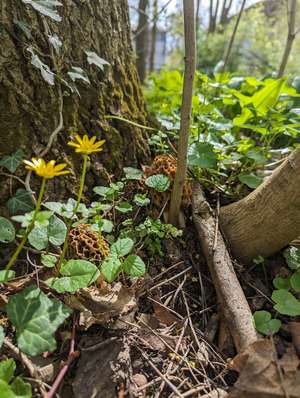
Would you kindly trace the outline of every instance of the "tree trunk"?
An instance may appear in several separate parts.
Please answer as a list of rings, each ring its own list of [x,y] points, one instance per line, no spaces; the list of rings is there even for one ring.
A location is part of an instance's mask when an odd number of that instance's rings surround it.
[[[220,19],[220,24],[223,25],[223,26],[228,24],[229,20],[229,13],[231,9],[233,2],[233,0],[228,0],[228,3],[227,0],[223,0],[223,4]]]
[[[220,209],[220,223],[222,230],[230,245],[233,255],[239,260],[244,263],[249,263],[258,255],[265,257],[269,256],[277,252],[300,235],[300,197],[299,193],[300,181],[300,145],[279,168],[275,170],[272,175],[265,180],[258,188],[246,197],[239,201]]]
[[[139,8],[139,17],[137,30],[135,38],[136,48],[136,53],[137,61],[136,59],[138,74],[141,82],[143,83],[146,75],[146,64],[148,52],[148,18],[147,13],[148,4],[149,0],[140,0],[138,8]]]
[[[288,16],[288,33],[285,47],[281,62],[278,73],[277,77],[280,78],[282,77],[285,71],[289,57],[289,56],[291,52],[294,40],[296,36],[295,24],[296,20],[297,2],[297,0],[290,0],[290,4]]]
[[[118,115],[141,124],[146,124],[147,116],[136,70],[131,43],[127,0],[65,0],[62,7],[56,8],[63,19],[59,23],[34,10],[31,6],[20,1],[16,4],[14,0],[2,0],[0,71],[0,156],[12,153],[19,148],[25,150],[26,156],[39,156],[45,149],[54,130],[58,127],[59,132],[46,157],[68,162],[76,167],[79,157],[65,144],[73,133],[95,135],[106,140],[103,152],[99,155],[93,155],[87,180],[90,187],[99,183],[99,175],[105,176],[105,167],[117,172],[125,165],[132,165],[148,158],[149,152],[145,136],[142,130],[119,120],[105,118],[106,115]],[[70,90],[62,83],[62,78],[67,80],[71,66],[82,67],[89,79],[91,84],[83,84],[82,80],[76,80],[76,84],[81,96],[70,94]],[[26,49],[31,46],[42,62],[48,65],[57,76],[54,86],[44,81],[39,70],[31,64],[31,55]],[[88,64],[85,51],[92,51],[108,62],[103,71],[97,66]],[[74,182],[70,185],[61,179],[55,179],[53,189],[62,196],[75,189]],[[61,52],[62,56],[56,54],[49,45],[48,34],[57,34],[63,44]],[[6,180],[2,179],[1,201],[5,200],[8,193],[2,188]],[[21,23],[26,23],[30,33],[20,29]]]
[[[157,27],[157,22],[158,4],[158,0],[153,0],[153,19],[152,17],[153,23],[151,33],[151,46],[149,60],[149,72],[153,72],[154,71],[155,57],[156,47]]]

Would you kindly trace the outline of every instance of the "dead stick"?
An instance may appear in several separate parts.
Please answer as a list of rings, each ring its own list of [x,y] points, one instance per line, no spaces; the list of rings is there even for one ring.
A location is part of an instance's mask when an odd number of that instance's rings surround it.
[[[235,273],[234,268],[223,238],[219,230],[215,231],[216,221],[212,209],[206,200],[199,184],[198,183],[193,186],[193,220],[198,233],[199,238],[202,249],[207,261],[218,298],[228,326],[233,338],[237,351],[241,352],[250,344],[257,340],[257,335],[253,324],[251,312],[246,298]],[[217,231],[217,238],[215,236]]]

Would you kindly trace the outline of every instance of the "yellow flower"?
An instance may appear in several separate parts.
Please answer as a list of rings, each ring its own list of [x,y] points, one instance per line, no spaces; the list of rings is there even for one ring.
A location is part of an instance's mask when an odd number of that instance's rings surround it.
[[[75,140],[77,141],[73,142],[73,141],[68,142],[68,145],[75,147],[76,149],[75,148],[76,153],[80,153],[88,155],[95,152],[99,152],[103,150],[104,149],[100,147],[105,143],[105,140],[101,140],[96,142],[96,136],[93,136],[90,140],[87,135],[84,135],[82,139],[79,135],[76,135]]]
[[[47,163],[46,163],[44,159],[40,158],[39,159],[35,158],[32,158],[32,161],[24,160],[25,165],[26,169],[33,171],[39,176],[46,179],[51,179],[57,176],[67,174],[71,172],[67,170],[62,170],[68,165],[65,163],[63,163],[55,165],[56,161],[52,160]]]

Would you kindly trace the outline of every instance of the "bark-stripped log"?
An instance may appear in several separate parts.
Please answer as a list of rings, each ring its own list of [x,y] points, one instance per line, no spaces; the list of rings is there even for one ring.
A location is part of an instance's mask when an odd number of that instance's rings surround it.
[[[213,212],[205,198],[199,184],[195,184],[193,191],[193,220],[196,227],[203,252],[206,258],[218,298],[219,303],[229,329],[232,335],[237,352],[243,351],[247,346],[257,340],[257,335],[253,324],[251,312],[249,306],[234,270],[233,265],[222,236],[216,224],[216,219],[213,214]]]

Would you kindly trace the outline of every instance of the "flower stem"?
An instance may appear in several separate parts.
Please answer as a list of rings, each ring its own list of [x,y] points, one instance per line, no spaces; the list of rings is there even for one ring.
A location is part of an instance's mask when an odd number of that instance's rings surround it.
[[[7,265],[5,269],[7,272],[12,267],[17,258],[25,244],[29,235],[33,228],[35,223],[36,218],[41,206],[43,196],[45,191],[46,184],[46,180],[47,179],[43,178],[36,206],[30,225],[29,225],[25,234],[22,239],[11,258]]]
[[[67,230],[66,239],[65,239],[61,254],[56,269],[56,273],[59,274],[60,269],[63,262],[68,248],[69,234],[71,228],[73,215],[74,216],[75,215],[79,207],[81,200],[85,181],[87,169],[88,154],[84,154],[83,157],[83,164],[81,178],[79,190],[77,196],[77,202],[75,207],[73,210],[72,215],[68,222],[67,223]]]

